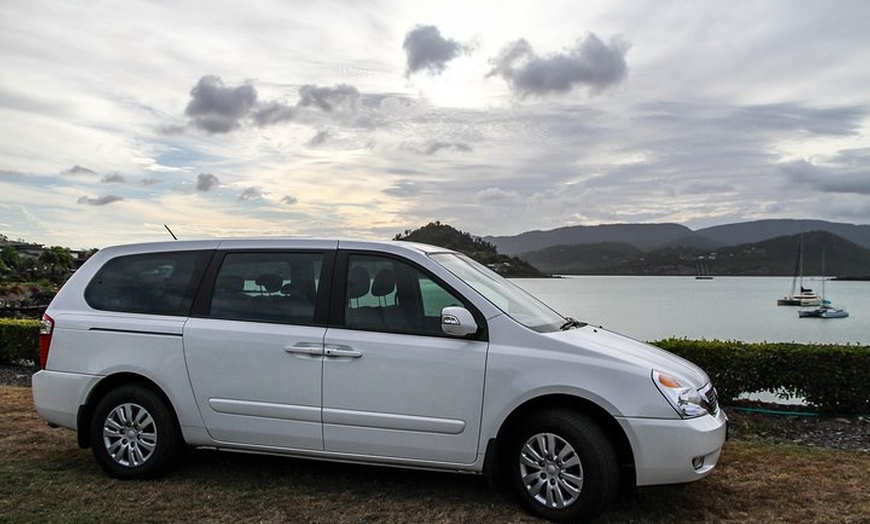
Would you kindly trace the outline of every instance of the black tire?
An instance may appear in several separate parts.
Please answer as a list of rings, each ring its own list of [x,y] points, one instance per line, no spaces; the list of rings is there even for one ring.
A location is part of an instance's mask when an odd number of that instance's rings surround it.
[[[173,413],[162,398],[147,388],[135,385],[125,385],[112,390],[99,401],[94,410],[90,430],[91,447],[98,465],[110,476],[124,480],[153,478],[166,474],[175,464],[184,446]]]
[[[595,517],[616,498],[619,482],[619,470],[617,456],[607,436],[595,422],[581,413],[562,409],[553,409],[534,413],[521,422],[509,438],[502,463],[502,472],[523,507],[532,514],[556,522],[585,522]]]

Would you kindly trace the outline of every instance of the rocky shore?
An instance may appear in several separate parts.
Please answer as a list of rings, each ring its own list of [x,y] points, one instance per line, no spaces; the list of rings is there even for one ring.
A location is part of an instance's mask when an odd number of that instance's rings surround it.
[[[762,412],[746,411],[740,408],[725,408],[730,420],[729,431],[731,440],[760,441],[819,447],[830,449],[870,452],[870,420],[866,417],[838,417],[770,414]],[[35,367],[0,365],[0,386],[30,387],[32,374],[39,369]]]

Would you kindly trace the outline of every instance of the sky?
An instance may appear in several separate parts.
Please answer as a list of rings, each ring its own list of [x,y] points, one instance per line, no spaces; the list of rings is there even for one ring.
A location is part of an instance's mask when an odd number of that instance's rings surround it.
[[[165,224],[180,238],[275,235],[387,239],[437,220],[476,235],[510,235],[565,226],[622,223],[678,223],[693,228],[768,218],[818,219],[870,225],[870,3],[865,0],[742,0],[726,3],[702,0],[438,1],[140,0],[1,0],[0,19],[0,234],[43,244],[85,248],[170,238]]]

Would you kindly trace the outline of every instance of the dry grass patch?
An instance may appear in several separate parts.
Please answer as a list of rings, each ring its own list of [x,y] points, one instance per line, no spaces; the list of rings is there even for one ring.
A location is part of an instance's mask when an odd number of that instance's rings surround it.
[[[434,523],[475,522],[520,523],[541,522],[523,513],[509,498],[489,490],[481,477],[349,465],[207,451],[190,452],[175,473],[154,482],[117,481],[104,476],[87,450],[77,449],[73,432],[47,428],[34,412],[29,388],[0,387],[0,522],[166,522],[182,520],[218,523],[254,522],[365,523],[421,522]],[[748,522],[783,523],[870,523],[867,473],[870,469],[870,454],[736,441],[727,444],[720,468],[704,481],[686,486],[646,489],[618,501],[599,523]]]

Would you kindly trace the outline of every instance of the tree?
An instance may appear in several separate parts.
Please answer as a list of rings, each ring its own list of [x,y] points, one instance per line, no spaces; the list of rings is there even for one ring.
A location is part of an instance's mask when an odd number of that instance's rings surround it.
[[[2,263],[8,271],[15,271],[20,266],[21,258],[16,249],[9,245],[5,245],[0,253],[0,263]]]
[[[70,249],[59,246],[52,246],[52,247],[44,249],[38,258],[38,262],[43,268],[47,268],[51,280],[56,282],[63,279],[72,267],[74,261]]]

